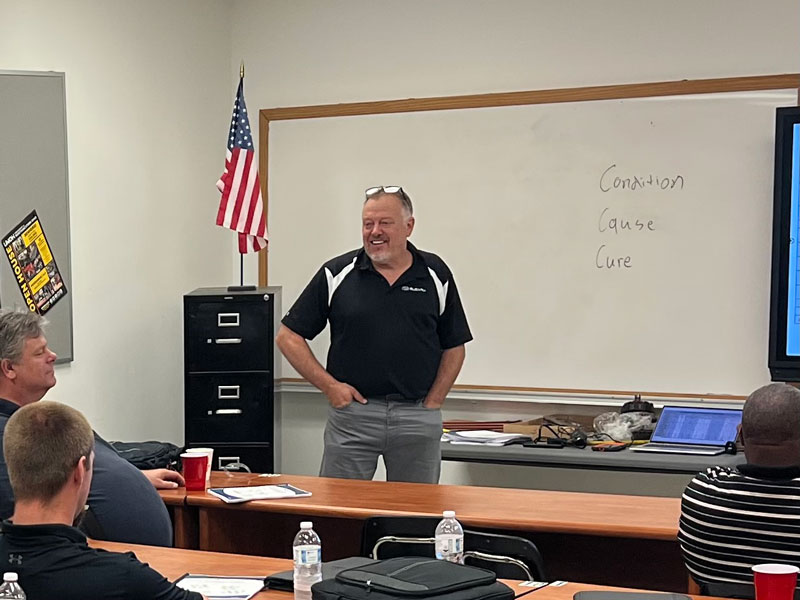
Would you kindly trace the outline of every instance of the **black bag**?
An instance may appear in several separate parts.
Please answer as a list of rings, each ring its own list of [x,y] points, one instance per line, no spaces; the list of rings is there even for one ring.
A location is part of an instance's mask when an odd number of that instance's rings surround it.
[[[139,469],[151,469],[175,467],[178,463],[179,457],[182,452],[181,448],[169,442],[148,441],[144,442],[120,442],[116,441],[109,443],[122,457]]]
[[[374,563],[373,559],[362,557],[351,557],[322,563],[322,579],[332,579],[341,571]],[[272,590],[293,592],[293,570],[287,570],[270,575],[265,578],[265,586]]]
[[[397,600],[401,599],[434,600],[512,600],[515,596],[514,591],[503,583],[497,582],[495,574],[487,570],[429,558],[411,557],[402,557],[377,561],[373,564],[344,570],[338,573],[334,579],[324,580],[312,585],[312,600]]]

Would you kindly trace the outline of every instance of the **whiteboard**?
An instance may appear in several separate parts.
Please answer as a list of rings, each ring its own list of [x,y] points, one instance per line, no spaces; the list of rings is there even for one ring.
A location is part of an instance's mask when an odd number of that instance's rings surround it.
[[[0,71],[0,238],[12,231],[32,210],[36,210],[49,245],[68,292],[45,315],[49,323],[45,331],[49,346],[58,356],[57,362],[73,361],[72,316],[72,279],[70,247],[65,91],[65,73],[45,72]],[[25,301],[6,256],[0,258],[0,307],[25,309]]]
[[[376,185],[402,185],[414,201],[416,225],[411,241],[419,248],[439,254],[452,268],[474,337],[458,382],[465,385],[655,391],[694,394],[746,394],[769,380],[767,354],[775,107],[796,104],[796,90],[727,93],[277,121],[269,123],[269,284],[282,286],[289,307],[324,260],[360,246],[360,215],[364,188]],[[324,365],[328,345],[327,330],[311,346]],[[284,374],[295,374],[286,363]]]

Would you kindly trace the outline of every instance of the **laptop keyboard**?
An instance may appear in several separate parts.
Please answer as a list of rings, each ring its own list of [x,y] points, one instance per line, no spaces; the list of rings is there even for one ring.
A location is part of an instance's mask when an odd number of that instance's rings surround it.
[[[689,445],[649,443],[632,449],[636,451],[670,453],[683,454],[712,455],[721,454],[724,449],[718,446]]]

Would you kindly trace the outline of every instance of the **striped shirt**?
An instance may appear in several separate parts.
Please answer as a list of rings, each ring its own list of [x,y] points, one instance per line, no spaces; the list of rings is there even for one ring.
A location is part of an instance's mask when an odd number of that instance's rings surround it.
[[[723,467],[712,467],[694,477],[683,494],[678,538],[687,568],[699,583],[720,582],[753,584],[751,566],[762,563],[786,563],[800,566],[800,467],[776,468],[759,467],[754,465],[741,465],[737,468]]]

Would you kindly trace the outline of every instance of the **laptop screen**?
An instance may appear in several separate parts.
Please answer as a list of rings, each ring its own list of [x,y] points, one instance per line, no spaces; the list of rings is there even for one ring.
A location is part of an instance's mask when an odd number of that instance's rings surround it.
[[[741,421],[743,412],[739,409],[726,409],[674,407],[666,406],[663,410],[651,439],[652,442],[715,445],[723,446],[729,441],[734,441],[737,433],[737,428]]]

